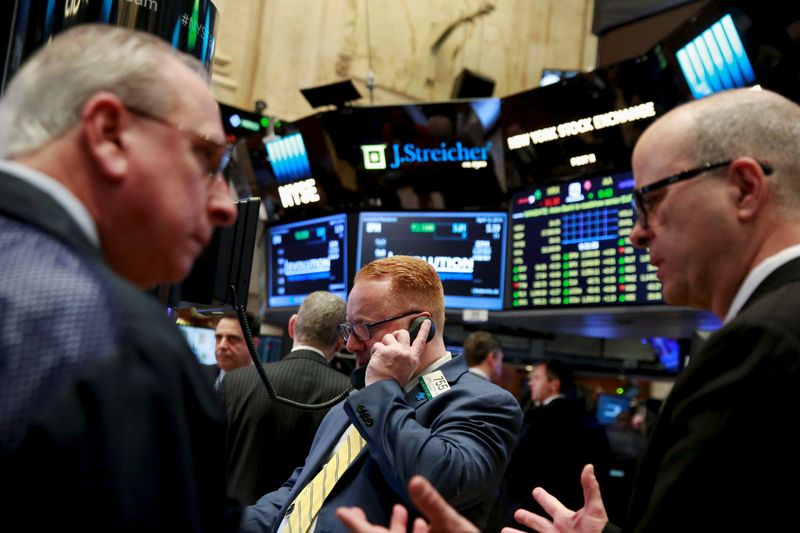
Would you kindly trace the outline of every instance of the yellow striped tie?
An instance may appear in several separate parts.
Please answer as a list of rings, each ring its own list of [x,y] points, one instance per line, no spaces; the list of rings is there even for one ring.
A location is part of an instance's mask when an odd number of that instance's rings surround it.
[[[352,424],[348,428],[346,437],[339,448],[310,483],[305,486],[295,499],[288,517],[288,533],[306,533],[321,508],[324,501],[336,483],[367,443]]]

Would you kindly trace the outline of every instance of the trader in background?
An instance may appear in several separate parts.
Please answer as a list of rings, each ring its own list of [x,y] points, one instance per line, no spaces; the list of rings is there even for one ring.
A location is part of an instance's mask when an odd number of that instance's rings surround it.
[[[234,508],[227,508],[224,474],[224,413],[206,376],[176,325],[144,288],[181,281],[210,239],[215,226],[231,225],[237,214],[221,172],[225,159],[225,138],[218,109],[202,65],[158,37],[106,25],[81,25],[59,34],[21,67],[0,101],[0,363],[0,503],[4,523],[40,530],[74,529],[84,531],[221,531],[235,527],[238,517]]]
[[[256,368],[252,365],[229,372],[222,382],[219,390],[227,411],[228,429],[226,442],[228,475],[234,495],[244,504],[251,504],[266,493],[278,489],[288,478],[297,465],[302,464],[309,450],[318,426],[329,409],[305,410],[274,401],[269,396]],[[349,378],[328,365],[344,344],[338,332],[338,325],[345,321],[345,300],[326,291],[316,291],[307,296],[297,313],[292,315],[288,323],[288,334],[293,340],[292,350],[280,361],[264,365],[264,369],[277,395],[300,403],[317,404],[325,402],[346,391],[350,386]]]
[[[464,357],[467,363],[470,372],[483,378],[491,381],[497,383],[502,375],[503,361],[503,350],[498,340],[491,333],[484,331],[476,331],[468,335],[464,342],[463,349]]]
[[[252,358],[238,316],[224,316],[218,320],[215,329],[215,354],[217,365],[213,367],[215,388],[219,388],[220,384],[227,373],[239,368],[254,364]],[[252,338],[254,349],[258,349],[260,341],[259,334],[260,326],[254,314],[247,311],[246,317]]]

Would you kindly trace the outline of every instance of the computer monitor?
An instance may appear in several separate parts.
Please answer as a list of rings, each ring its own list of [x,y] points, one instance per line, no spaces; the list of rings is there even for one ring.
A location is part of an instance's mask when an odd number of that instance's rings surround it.
[[[200,307],[217,306],[229,307],[246,305],[248,296],[257,229],[258,217],[261,200],[255,196],[237,201],[237,219],[234,225],[223,228],[217,228],[214,232],[210,244],[196,260],[190,273],[180,286],[180,301]]]
[[[634,248],[628,239],[634,224],[635,210],[631,203],[634,177],[627,171],[564,182],[550,183],[512,196],[510,238],[512,251],[509,288],[511,309],[533,309],[590,306],[612,306],[662,303],[661,284],[656,276],[656,269],[649,264],[648,250]]]
[[[373,260],[396,255],[410,255],[423,258],[431,264],[439,274],[444,288],[445,306],[449,309],[478,309],[499,310],[503,308],[504,277],[506,256],[506,237],[508,214],[503,212],[404,211],[400,212],[363,212],[359,215],[356,269]]]
[[[596,410],[596,418],[600,424],[607,425],[614,423],[621,414],[630,412],[630,402],[628,398],[623,396],[618,396],[607,394],[600,394],[597,399]]]
[[[208,365],[216,364],[215,349],[216,342],[215,337],[215,329],[179,324],[178,327],[184,335],[192,350],[201,364]]]
[[[283,184],[306,179],[312,177],[311,167],[302,134],[298,133],[292,133],[283,137],[266,142],[265,147],[270,165],[274,176],[279,184]]]
[[[651,346],[660,364],[667,372],[676,373],[681,367],[681,359],[682,353],[680,344],[677,339],[666,337],[652,337],[646,340]]]
[[[291,307],[299,307],[309,293],[319,290],[329,291],[343,298],[347,297],[348,288],[347,241],[347,215],[342,213],[293,222],[274,224],[268,228],[267,244],[266,248],[268,269],[268,306],[272,308]]]
[[[706,28],[675,53],[680,68],[695,98],[701,98],[719,91],[752,85],[757,81],[754,70],[733,20],[730,14],[726,14]]]

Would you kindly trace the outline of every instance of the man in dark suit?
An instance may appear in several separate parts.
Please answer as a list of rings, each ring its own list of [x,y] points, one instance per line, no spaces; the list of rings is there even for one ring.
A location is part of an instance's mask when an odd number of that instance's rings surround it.
[[[226,374],[238,368],[244,367],[254,364],[239,319],[237,315],[222,316],[215,324],[215,351],[216,365],[208,365],[215,388],[219,389],[221,383]],[[246,315],[247,324],[252,337],[253,347],[257,352],[260,342],[259,334],[260,326],[254,314],[248,311]]]
[[[243,503],[249,505],[268,492],[278,489],[289,477],[296,466],[302,463],[309,450],[315,433],[328,409],[306,410],[272,401],[256,369],[253,365],[230,372],[222,382],[219,390],[227,411],[228,429],[226,442],[228,475],[233,494]],[[318,291],[310,294],[303,302],[297,313],[292,315],[288,323],[288,334],[293,340],[292,351],[280,361],[263,366],[276,393],[280,396],[300,403],[315,404],[325,402],[346,391],[350,386],[349,378],[328,365],[343,344],[337,328],[346,318],[344,300],[330,292]]]
[[[497,383],[502,376],[503,360],[503,350],[498,340],[490,333],[486,331],[476,331],[469,334],[464,342],[463,349],[463,354],[469,368],[470,372],[492,382]]]
[[[611,450],[604,428],[596,423],[589,415],[582,402],[577,397],[572,370],[565,362],[550,359],[538,363],[529,377],[532,405],[525,413],[519,440],[511,459],[505,480],[507,485],[504,519],[505,525],[514,525],[513,512],[520,508],[543,512],[531,495],[531,486],[541,486],[568,506],[580,506],[583,497],[579,476],[585,464],[592,463],[599,474],[607,472],[611,457]]]
[[[792,423],[800,410],[800,327],[797,319],[800,300],[800,106],[770,91],[737,90],[725,92],[681,106],[655,122],[640,138],[632,156],[638,217],[630,238],[636,247],[648,247],[667,303],[709,309],[724,321],[723,328],[711,335],[678,378],[659,415],[634,482],[626,531],[785,531],[798,528],[790,510],[796,503],[797,490],[790,490],[800,476],[800,440]],[[597,482],[588,470],[581,477],[588,497],[579,520],[572,522],[571,531],[599,531],[603,524],[610,531]],[[535,497],[557,522],[572,520],[573,514],[538,489]],[[546,519],[521,512],[516,516],[541,531],[550,527]]]
[[[347,320],[341,327],[349,351],[354,352],[358,366],[365,367],[364,386],[330,410],[318,430],[306,461],[278,491],[272,492],[247,509],[242,525],[245,531],[281,531],[294,521],[305,517],[305,490],[316,485],[316,475],[350,445],[353,428],[366,445],[356,457],[326,498],[323,494],[321,510],[309,513],[316,531],[345,531],[335,512],[340,505],[359,505],[372,521],[388,526],[394,504],[409,501],[406,486],[411,477],[419,473],[430,479],[452,504],[480,526],[485,519],[504,472],[521,422],[521,413],[515,398],[508,392],[468,372],[463,357],[453,357],[445,348],[442,331],[444,320],[444,299],[441,281],[434,268],[422,259],[405,256],[395,256],[370,262],[358,272],[347,302]],[[415,338],[408,332],[421,323]]]
[[[0,503],[5,524],[42,530],[71,529],[86,531],[222,531],[237,519],[226,514],[224,471],[224,413],[212,388],[177,326],[143,289],[183,279],[211,237],[214,226],[230,225],[237,215],[221,173],[225,146],[220,114],[201,64],[157,37],[106,25],[83,25],[61,33],[29,59],[9,85],[0,103],[0,306]]]
[[[552,518],[517,510],[516,520],[541,532],[608,533],[621,530],[641,532],[710,531],[796,531],[798,522],[793,512],[798,491],[793,488],[800,477],[800,440],[794,424],[800,409],[800,322],[800,134],[800,105],[770,91],[740,89],[713,95],[671,110],[646,130],[637,143],[632,157],[638,218],[630,237],[635,246],[650,248],[650,261],[658,270],[666,303],[708,309],[724,320],[724,326],[710,336],[679,377],[663,405],[641,461],[633,489],[628,519],[621,528],[609,522],[592,466],[585,467],[581,475],[585,498],[584,506],[575,513],[539,487],[532,494]],[[440,503],[428,513],[453,522],[449,506]],[[355,531],[367,531],[368,525],[350,510],[346,514]]]

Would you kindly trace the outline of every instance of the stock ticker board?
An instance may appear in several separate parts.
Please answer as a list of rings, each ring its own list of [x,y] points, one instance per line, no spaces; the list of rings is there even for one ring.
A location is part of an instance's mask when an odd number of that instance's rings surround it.
[[[633,179],[629,172],[548,184],[512,197],[510,229],[511,255],[510,306],[514,309],[558,308],[584,306],[621,306],[662,303],[661,284],[656,276],[656,269],[649,264],[648,250],[634,248],[629,239],[635,220],[635,210],[632,205]]]

